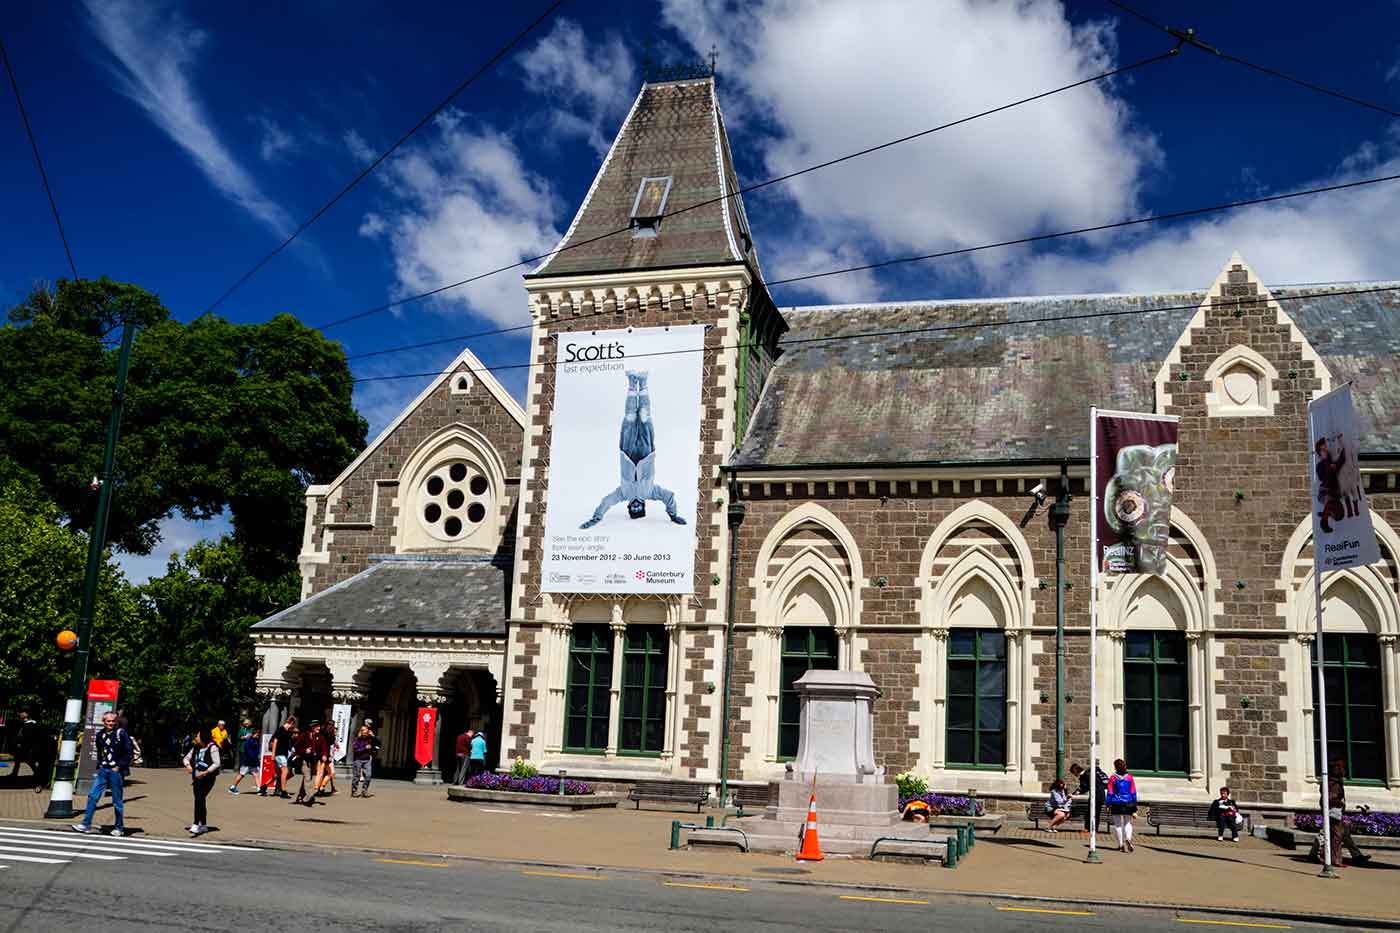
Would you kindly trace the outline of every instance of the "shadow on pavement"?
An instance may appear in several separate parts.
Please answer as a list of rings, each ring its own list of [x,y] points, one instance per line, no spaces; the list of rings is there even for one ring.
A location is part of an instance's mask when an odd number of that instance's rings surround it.
[[[1247,867],[1281,871],[1298,874],[1306,874],[1295,869],[1287,867],[1259,863],[1241,859],[1203,853],[1154,847],[1145,845],[1141,847],[1164,855],[1170,855],[1187,858],[1221,862]]]

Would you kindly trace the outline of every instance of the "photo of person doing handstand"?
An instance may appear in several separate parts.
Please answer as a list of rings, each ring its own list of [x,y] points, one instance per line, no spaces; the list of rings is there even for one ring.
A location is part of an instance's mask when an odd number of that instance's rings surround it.
[[[628,389],[620,433],[619,447],[620,485],[605,496],[594,511],[591,517],[580,525],[581,530],[596,526],[611,507],[627,501],[629,518],[638,519],[645,517],[645,501],[652,500],[662,502],[672,523],[683,525],[687,522],[677,514],[675,496],[671,491],[655,483],[655,442],[646,372],[628,371]]]

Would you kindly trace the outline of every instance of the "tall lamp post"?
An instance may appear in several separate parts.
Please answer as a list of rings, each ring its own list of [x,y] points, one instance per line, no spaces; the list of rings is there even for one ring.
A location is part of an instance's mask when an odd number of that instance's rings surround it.
[[[1064,531],[1070,516],[1070,496],[1067,464],[1062,463],[1057,495],[1049,514],[1049,522],[1056,535],[1056,650],[1055,693],[1056,711],[1055,776],[1062,777],[1064,773],[1065,743],[1064,720],[1064,681],[1065,659],[1064,636],[1064,595],[1065,591],[1064,570],[1065,562]]]
[[[136,326],[132,320],[123,327],[112,402],[99,480],[98,502],[90,534],[84,585],[77,624],[77,644],[71,673],[58,761],[45,819],[69,819],[74,816],[73,799],[77,770],[77,739],[81,729],[92,628],[98,587],[106,541],[107,522],[111,504],[115,451],[120,428],[126,383]]]

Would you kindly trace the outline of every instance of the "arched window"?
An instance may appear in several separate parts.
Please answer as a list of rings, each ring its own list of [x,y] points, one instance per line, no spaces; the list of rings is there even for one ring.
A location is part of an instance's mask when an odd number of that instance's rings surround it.
[[[395,543],[397,551],[470,550],[495,551],[504,530],[501,503],[505,478],[504,467],[491,443],[472,429],[454,424],[422,443],[407,460],[400,477],[397,501],[399,512]]]

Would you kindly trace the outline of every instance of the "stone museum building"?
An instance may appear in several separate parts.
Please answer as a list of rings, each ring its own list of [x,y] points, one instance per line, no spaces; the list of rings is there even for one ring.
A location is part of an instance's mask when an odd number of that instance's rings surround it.
[[[778,780],[797,749],[796,679],[811,668],[866,672],[876,683],[874,755],[884,772],[921,771],[935,790],[978,793],[1003,808],[1041,797],[1055,770],[1056,534],[1032,489],[1073,495],[1064,535],[1065,765],[1087,757],[1090,685],[1089,408],[1180,416],[1167,573],[1102,578],[1098,595],[1098,682],[1102,759],[1127,758],[1146,800],[1205,801],[1227,782],[1245,803],[1315,807],[1314,627],[1307,402],[1351,381],[1363,434],[1361,468],[1384,561],[1324,577],[1327,719],[1332,749],[1349,760],[1348,801],[1396,809],[1400,790],[1400,282],[1294,286],[1295,269],[1253,269],[1236,254],[1196,290],[1159,294],[1025,297],[778,308],[768,293],[744,208],[713,78],[644,84],[556,252],[524,277],[522,298],[533,320],[524,403],[512,398],[465,348],[333,482],[306,490],[302,601],[254,626],[259,693],[283,710],[319,716],[339,701],[378,721],[388,770],[434,779],[452,764],[452,737],[466,725],[486,730],[493,764],[521,756],[547,772],[613,782],[665,778],[702,782]],[[547,592],[541,553],[552,464],[554,369],[561,333],[705,324],[693,588],[682,596]],[[421,770],[412,758],[416,710],[439,708],[438,759]],[[722,743],[725,682],[731,704],[727,760]]]

